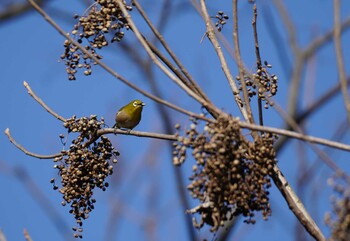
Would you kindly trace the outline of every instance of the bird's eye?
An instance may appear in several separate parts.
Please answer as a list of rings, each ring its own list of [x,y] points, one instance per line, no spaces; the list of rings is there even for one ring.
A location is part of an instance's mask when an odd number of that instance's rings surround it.
[[[134,101],[133,104],[134,107],[137,107],[138,105],[137,101]]]

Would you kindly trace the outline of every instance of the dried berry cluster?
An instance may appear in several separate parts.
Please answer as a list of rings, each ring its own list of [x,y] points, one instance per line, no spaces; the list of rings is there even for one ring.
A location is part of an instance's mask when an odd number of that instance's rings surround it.
[[[173,160],[175,165],[180,165],[186,158],[186,149],[192,149],[192,155],[196,161],[196,165],[193,166],[193,174],[190,178],[191,182],[188,187],[193,197],[199,200],[201,204],[195,208],[188,211],[191,213],[197,213],[201,215],[201,220],[198,224],[195,220],[194,224],[197,228],[201,228],[205,224],[211,225],[211,231],[215,231],[234,215],[235,216],[242,215],[246,218],[245,222],[250,223],[255,223],[254,216],[254,212],[261,211],[265,220],[271,213],[268,188],[271,186],[269,175],[273,173],[273,167],[276,162],[275,156],[276,154],[273,148],[275,137],[269,134],[263,134],[257,142],[249,142],[242,134],[236,120],[232,118],[221,117],[214,123],[206,123],[203,133],[199,133],[196,129],[197,124],[194,122],[189,130],[186,130],[186,137],[174,144],[175,147]]]
[[[217,23],[216,21],[215,26],[219,32],[221,32],[223,28],[226,23],[226,19],[227,20],[230,18],[222,11],[218,11],[218,13],[215,17],[216,20],[217,18]]]
[[[89,144],[91,138],[95,138],[96,131],[104,125],[103,119],[99,122],[94,114],[89,118],[83,117],[78,119],[74,116],[64,122],[64,127],[68,129],[68,133],[72,132],[79,133],[79,136],[73,141],[68,150],[61,151],[62,156],[54,159],[57,163],[54,167],[58,170],[58,174],[61,178],[60,185],[55,185],[55,179],[50,180],[54,185],[54,190],[58,189],[63,196],[62,205],[70,204],[70,213],[74,215],[77,225],[73,229],[75,232],[74,236],[82,239],[82,221],[88,218],[90,213],[94,208],[94,204],[96,201],[93,197],[93,189],[99,188],[105,191],[109,184],[106,182],[106,178],[113,173],[113,167],[110,160],[115,156],[120,155],[114,149],[109,139],[103,136]],[[117,163],[114,158],[112,163]],[[62,134],[60,137],[63,138]]]
[[[87,44],[84,48],[94,56],[101,60],[102,56],[97,54],[96,50],[108,46],[109,38],[111,43],[121,41],[124,36],[123,29],[129,29],[127,21],[115,0],[95,0],[95,3],[89,7],[87,14],[83,16],[75,15],[75,18],[79,19],[79,21],[74,27],[71,34],[76,38],[78,43],[81,44],[86,40]],[[90,60],[88,56],[84,54],[72,43],[68,39],[64,43],[65,52],[61,55],[61,59],[65,60],[67,72],[69,80],[76,80],[75,74],[77,73],[77,68],[85,68],[84,75],[91,75],[91,63],[96,64]],[[128,5],[124,2],[126,8],[131,11],[132,7]]]
[[[266,62],[264,66],[259,66],[259,67],[256,72],[251,76],[245,76],[245,85],[246,83],[249,98],[251,98],[257,94],[258,92],[258,98],[265,102],[264,108],[265,106],[266,110],[268,107],[273,105],[273,102],[269,100],[269,97],[276,95],[278,87],[278,77],[274,74],[270,74],[267,69],[272,67],[271,65]],[[242,90],[243,86],[242,88],[239,75],[235,78],[240,86],[240,90]]]
[[[332,230],[332,234],[329,240],[332,241],[348,241],[350,236],[350,189],[348,184],[345,186],[341,184],[337,183],[332,179],[330,181],[333,188],[336,192],[338,197],[333,196],[332,199],[334,219],[333,221],[330,213],[326,214],[325,221],[330,226]]]

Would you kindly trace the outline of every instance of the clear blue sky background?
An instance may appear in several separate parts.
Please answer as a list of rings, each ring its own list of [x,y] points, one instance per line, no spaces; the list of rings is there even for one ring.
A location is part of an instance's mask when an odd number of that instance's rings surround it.
[[[0,97],[0,130],[10,129],[15,139],[29,150],[41,154],[57,153],[63,148],[58,135],[65,131],[61,123],[50,115],[29,96],[23,85],[24,79],[48,106],[64,117],[97,115],[104,116],[107,123],[112,126],[116,110],[132,99],[141,98],[146,102],[142,121],[136,129],[144,131],[163,132],[162,122],[156,110],[156,104],[127,87],[96,66],[91,77],[78,76],[78,81],[68,81],[64,64],[57,62],[63,50],[63,38],[34,11],[0,24],[0,76],[1,80]],[[107,192],[96,191],[97,206],[84,225],[84,240],[106,240],[106,230],[112,230],[114,240],[146,240],[145,227],[140,226],[141,220],[153,217],[163,222],[154,227],[154,240],[186,240],[181,209],[175,187],[173,171],[166,143],[147,139],[121,136],[109,136],[122,155]],[[57,175],[51,160],[40,160],[26,156],[9,142],[5,135],[0,135],[0,226],[9,240],[23,240],[22,229],[27,228],[34,241],[45,240],[60,241],[72,236],[69,228],[74,224],[73,217],[60,204],[61,198],[58,192],[53,190],[49,180]],[[205,31],[205,26],[199,16],[187,1],[173,1],[179,8],[170,19],[170,23],[164,32],[166,40],[210,97],[219,107],[235,115],[237,111],[227,83],[220,69],[220,65],[208,40],[200,41]],[[288,93],[288,69],[294,58],[289,51],[287,35],[275,8],[271,7],[268,1],[260,1],[258,26],[262,58],[273,65],[272,71],[280,77],[277,102],[285,109]],[[233,240],[295,240],[295,220],[278,191],[274,187],[270,189],[273,213],[268,222],[262,221],[260,214],[256,225],[239,224]],[[315,0],[311,1],[287,1],[286,6],[297,31],[297,40],[301,47],[306,47],[311,40],[332,28],[333,22],[333,12],[332,1]],[[322,48],[308,66],[303,78],[303,89],[300,95],[302,107],[307,106],[335,84],[338,78],[334,53],[334,47],[331,43]],[[325,183],[331,172],[321,163],[311,182],[312,186],[303,191],[302,198],[310,212],[325,233],[330,234],[323,221],[323,213],[330,208],[328,195],[332,191]],[[342,99],[340,95],[326,105],[306,123],[311,134],[329,139],[346,116]],[[296,187],[296,179],[301,163],[308,165],[318,160],[308,147],[304,154],[296,153],[298,142],[293,141],[279,156],[280,166],[293,187]],[[239,9],[240,17],[241,51],[248,68],[254,69],[255,56],[253,47],[251,23],[253,6],[242,0]],[[103,53],[105,62],[126,78],[148,91],[149,87],[140,75],[140,71],[129,62],[118,46]],[[73,21],[71,17],[73,13],[84,13],[84,7],[76,1],[61,0],[50,3],[45,8],[66,31],[70,31]],[[160,71],[156,71],[156,77],[167,100],[200,113],[200,106],[174,86]],[[282,42],[277,48],[265,23],[267,13],[273,18]],[[272,108],[266,115],[265,125],[280,127],[282,120]],[[349,153],[335,151],[332,157],[348,172]],[[125,212],[118,219],[118,224],[110,228],[108,220],[113,207],[124,208]],[[141,2],[153,21],[159,21],[159,5]],[[343,48],[346,67],[349,73],[350,40],[349,31],[343,37]],[[225,1],[208,1],[209,8],[213,16],[219,10],[225,9]],[[174,123],[179,122],[186,126],[190,122],[182,115],[171,112]],[[350,17],[350,2],[342,1],[342,18]],[[285,50],[289,59],[282,63],[277,56],[280,47]],[[54,212],[55,219],[48,215],[48,207],[37,201],[44,194],[50,212]],[[192,163],[190,159],[182,168],[188,177]],[[231,41],[231,27],[227,25],[222,33]],[[233,74],[237,71],[233,60],[228,57]],[[26,175],[34,182],[37,190],[29,191],[28,186],[33,187]],[[202,237],[211,237],[205,229],[198,234]],[[230,8],[224,12],[232,18],[232,13]],[[349,137],[341,141],[348,143]],[[126,37],[134,38],[129,32]],[[156,141],[158,148],[152,147]],[[155,210],[151,214],[145,210]]]

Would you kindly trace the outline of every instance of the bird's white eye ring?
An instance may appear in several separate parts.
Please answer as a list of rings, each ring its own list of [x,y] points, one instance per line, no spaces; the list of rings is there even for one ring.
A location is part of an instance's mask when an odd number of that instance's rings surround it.
[[[138,106],[137,101],[134,101],[133,104],[134,107],[137,107]]]

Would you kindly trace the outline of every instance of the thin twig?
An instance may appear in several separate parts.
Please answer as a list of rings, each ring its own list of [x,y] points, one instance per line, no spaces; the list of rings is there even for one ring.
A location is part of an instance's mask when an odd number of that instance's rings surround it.
[[[110,128],[107,128],[97,131],[97,136],[102,136],[100,135],[115,133],[113,134],[131,135],[140,137],[144,137],[157,139],[164,140],[173,141],[177,141],[180,137],[177,135],[165,134],[150,132],[146,132],[130,130],[126,130]]]
[[[24,235],[24,237],[26,240],[27,241],[33,241],[33,240],[30,235],[28,231],[26,230],[28,229],[24,229],[23,231]]]
[[[42,155],[31,152],[26,149],[15,141],[13,137],[11,136],[9,128],[8,127],[5,131],[5,135],[9,138],[10,142],[14,144],[17,148],[27,155],[30,156],[40,159],[51,159],[62,156],[62,154],[60,153],[55,154],[51,155]]]
[[[1,228],[0,230],[0,241],[7,241],[5,234],[3,232]]]
[[[237,63],[237,61],[235,57],[234,49],[231,46],[231,41],[228,40],[222,32],[216,31],[215,32],[215,37],[221,42],[223,47],[231,58]],[[202,13],[200,4],[195,0],[190,0],[192,5],[199,14],[204,20],[205,22],[205,18]],[[246,74],[248,78],[251,78],[252,76],[249,69],[242,63],[244,68],[244,73]],[[206,32],[203,36],[204,37],[208,36],[207,35]]]
[[[329,103],[330,99],[336,96],[336,95],[339,91],[341,87],[340,83],[338,81],[338,84],[322,95],[313,103],[307,107],[307,109],[302,111],[297,115],[295,119],[295,123],[299,124],[322,107],[324,104]],[[287,136],[282,136],[278,141],[275,146],[275,150],[278,152],[285,146],[288,140]],[[283,128],[287,130],[291,130],[293,129],[291,125],[287,123],[285,128]],[[350,85],[350,78],[348,78],[347,81],[347,85]]]
[[[2,11],[0,11],[0,22],[3,23],[6,21],[18,16],[23,15],[27,12],[32,10],[31,5],[27,3],[17,2],[12,1],[7,4],[6,3],[2,5]],[[36,0],[37,4],[42,5],[43,5],[49,2],[48,0]]]
[[[304,120],[312,114],[317,110],[318,110],[325,104],[329,103],[330,99],[336,96],[336,95],[339,91],[341,89],[341,85],[340,80],[337,85],[336,85],[330,89],[325,93],[318,98],[317,100],[312,103],[304,110],[299,113],[296,118],[296,122],[299,123]],[[348,77],[346,81],[346,85],[349,86],[350,84],[350,77]]]
[[[294,54],[297,55],[300,51],[299,47],[297,43],[296,31],[294,25],[294,24],[289,16],[289,14],[282,2],[281,0],[275,0],[273,1],[277,9],[277,11],[281,17],[282,21],[285,26],[286,32],[287,32],[290,45]]]
[[[312,143],[319,144],[335,148],[346,151],[350,151],[350,145],[343,144],[338,142],[331,141],[326,139],[310,136],[299,133],[294,132],[271,127],[256,125],[244,122],[238,122],[240,127],[252,130],[267,132],[282,135]],[[86,146],[92,143],[96,140],[102,135],[109,134],[115,134],[132,135],[140,137],[144,137],[153,138],[172,141],[177,141],[178,139],[183,137],[176,135],[171,135],[156,133],[135,131],[131,130],[125,130],[110,128],[106,128],[97,131],[96,135],[91,139],[85,143],[85,147]],[[27,150],[15,141],[13,137],[10,134],[9,128],[5,129],[5,133],[13,144],[19,149],[27,155],[35,157],[41,159],[51,159],[62,156],[62,153],[59,153],[51,155],[41,155],[33,153]]]
[[[118,0],[116,1],[120,9],[123,13],[128,22],[128,24],[135,34],[135,35],[147,53],[155,64],[172,80],[190,96],[196,100],[203,105],[207,105],[207,102],[203,98],[193,91],[186,85],[175,75],[170,71],[157,59],[152,51],[146,42],[136,26],[133,21],[130,15],[126,9],[122,0]]]
[[[140,5],[137,0],[133,0],[133,3],[152,31],[156,37],[160,42],[170,56],[174,61],[184,75],[187,79],[189,83],[188,82],[190,88],[196,92],[204,99],[209,102],[209,99],[195,81],[182,64],[175,54],[171,49],[163,37],[157,29],[152,23]]]
[[[204,0],[200,0],[202,11],[203,12],[201,12],[205,21],[206,25],[206,35],[210,41],[214,48],[220,61],[222,69],[227,79],[233,94],[236,102],[245,120],[249,120],[248,116],[247,111],[243,105],[242,107],[242,101],[239,95],[239,90],[231,73],[221,47],[216,37],[215,30],[215,29],[212,24],[210,17],[207,10],[206,5]]]
[[[56,118],[63,122],[67,121],[66,120],[65,118],[59,115],[50,108],[34,93],[29,85],[25,80],[23,83],[25,87],[28,91],[28,94],[32,97],[48,112]]]
[[[239,72],[239,76],[243,94],[244,101],[243,104],[245,106],[247,113],[247,117],[248,117],[247,121],[253,124],[255,123],[253,115],[250,104],[247,88],[244,76],[244,68],[243,63],[241,58],[240,49],[239,39],[238,22],[237,0],[233,0],[233,38],[235,50],[235,55],[237,62]]]
[[[334,41],[336,53],[337,64],[341,87],[342,92],[345,106],[347,113],[348,118],[350,123],[350,104],[349,95],[347,87],[346,77],[345,70],[344,61],[342,52],[341,35],[341,31],[340,10],[340,1],[338,0],[334,0]]]
[[[342,150],[346,151],[350,151],[350,145],[348,145],[326,139],[320,138],[299,133],[272,127],[256,125],[245,122],[238,122],[238,125],[243,128],[253,130],[267,132],[286,136],[308,142],[322,145]],[[146,132],[133,131],[133,130],[129,131],[117,129],[110,128],[106,128],[98,131],[97,134],[99,136],[105,134],[110,134],[115,133],[120,134],[133,135],[141,137],[147,137],[166,140],[175,141],[179,138],[184,138],[176,135],[170,135],[154,133]]]
[[[291,187],[276,164],[274,167],[274,175],[271,176],[275,184],[278,188],[284,197],[289,207],[305,228],[317,241],[324,241],[326,240],[324,236],[320,230],[317,225],[311,217],[300,200]]]
[[[179,69],[171,63],[171,61],[164,56],[155,45],[150,42],[145,38],[144,39],[145,41],[148,45],[154,54],[170,69],[171,69],[178,78],[185,83],[186,83],[186,78],[184,77]],[[206,101],[202,103],[202,106],[207,109],[208,112],[215,118],[217,118],[220,114],[222,111],[215,107],[215,106],[211,101],[204,98],[205,100]]]
[[[331,158],[323,151],[313,144],[312,143],[308,143],[312,150],[332,169],[341,176],[347,177],[346,173],[339,168],[337,166]],[[275,103],[274,107],[282,117],[288,125],[292,127],[295,131],[305,135],[304,131],[302,129],[297,122],[286,113],[279,105]]]
[[[172,141],[176,141],[180,138],[183,138],[176,135],[170,135],[157,133],[145,132],[136,131],[130,130],[126,130],[110,128],[107,128],[99,130],[97,132],[91,139],[84,143],[84,147],[86,147],[93,143],[95,141],[101,136],[107,134],[116,134],[131,135],[141,137],[153,138],[158,139]],[[27,155],[30,156],[40,159],[52,159],[64,155],[63,153],[59,153],[48,155],[42,155],[34,153],[29,151],[21,145],[17,143],[10,133],[10,129],[8,127],[5,131],[5,135],[9,138],[10,142],[14,144],[16,147]]]
[[[334,29],[332,29],[330,30],[320,37],[314,39],[304,50],[304,54],[305,58],[308,58],[316,53],[320,48],[325,46],[329,41],[331,41],[334,36]],[[344,31],[349,29],[350,25],[350,17],[348,17],[342,22],[340,27],[341,29],[341,33],[345,32]]]
[[[262,66],[260,53],[258,37],[257,28],[257,8],[255,3],[253,9],[254,10],[253,21],[252,23],[254,35],[255,49],[257,65],[257,69],[260,70]],[[258,96],[258,109],[259,123],[260,125],[264,125],[263,122],[262,101],[259,95]],[[258,85],[259,87],[259,82]]]
[[[274,0],[274,4],[275,4],[278,12],[281,17],[288,35],[289,42],[292,50],[292,54],[295,56],[294,62],[294,66],[290,80],[288,103],[288,107],[287,107],[289,115],[293,118],[295,118],[297,111],[300,89],[302,71],[304,67],[305,57],[304,53],[301,51],[299,46],[297,42],[297,33],[295,29],[294,25],[286,9],[281,0]]]
[[[161,98],[163,98],[164,93],[159,88],[155,81],[153,68],[150,68],[153,66],[150,58],[143,60],[142,54],[130,45],[124,43],[125,48],[122,49],[133,54],[129,55],[136,64],[140,65],[140,68],[151,87],[152,93]],[[186,187],[183,169],[173,166],[172,171],[173,169],[176,186],[176,190],[183,210],[186,210],[190,208]],[[169,59],[164,56],[156,46],[157,42],[153,43],[144,38],[147,43],[150,47],[154,54],[156,54],[160,60],[164,62],[177,76],[181,80],[186,83],[191,77],[180,63],[179,61],[178,67],[173,64]],[[154,30],[156,36],[156,40],[163,37],[160,35],[161,29],[166,27],[166,23],[170,16],[170,8],[166,5],[172,2],[172,0],[164,1],[164,5],[161,12],[161,16],[159,19],[158,28],[154,27],[146,14],[136,1],[132,1],[145,20]],[[157,105],[156,107],[160,113],[161,119],[164,125],[165,134],[169,134],[173,132],[172,118],[167,108],[163,105]],[[194,229],[191,216],[183,213],[182,217],[188,234],[189,240],[198,240],[196,233]],[[173,59],[177,58],[172,52],[165,41],[164,41],[163,45]],[[168,142],[167,144],[170,156],[172,155],[173,149],[172,143]],[[206,107],[209,113],[215,118],[217,114]],[[187,73],[187,78],[183,75]],[[188,85],[191,89],[191,84]]]
[[[39,6],[32,0],[27,0],[44,18],[47,22],[53,26],[62,36],[68,40],[82,52],[107,72],[127,85],[138,92],[157,102],[165,105],[177,111],[186,115],[200,119],[202,119],[202,117],[193,112],[189,111],[169,102],[159,98],[140,88],[137,85],[130,82],[116,72],[106,64],[92,54],[88,51],[81,45],[71,37]]]
[[[342,143],[331,141],[327,139],[320,138],[312,136],[310,136],[295,132],[271,127],[255,125],[244,122],[239,122],[239,125],[243,128],[248,128],[246,129],[261,131],[266,132],[273,133],[286,136],[288,137],[297,139],[312,143],[323,145],[327,146],[346,151],[350,151],[350,145],[347,145]]]

